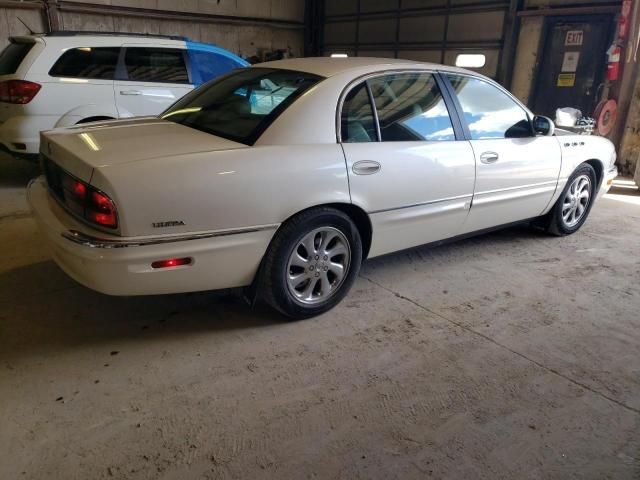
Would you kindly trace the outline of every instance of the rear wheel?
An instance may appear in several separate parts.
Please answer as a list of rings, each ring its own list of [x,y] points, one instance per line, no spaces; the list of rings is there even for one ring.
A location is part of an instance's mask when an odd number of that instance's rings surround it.
[[[584,224],[590,212],[593,202],[596,189],[596,174],[592,166],[585,163],[579,166],[569,179],[565,188],[552,209],[548,215],[548,222],[545,228],[549,233],[560,236],[568,235],[576,232]]]
[[[261,293],[270,305],[288,317],[298,319],[318,315],[332,308],[344,298],[353,284],[358,274],[362,257],[362,246],[360,236],[356,226],[347,215],[336,209],[323,207],[306,211],[289,220],[276,234],[265,257],[261,281]]]

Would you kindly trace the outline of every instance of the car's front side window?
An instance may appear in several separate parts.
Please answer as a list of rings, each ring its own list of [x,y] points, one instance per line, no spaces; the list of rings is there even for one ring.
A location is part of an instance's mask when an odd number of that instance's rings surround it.
[[[449,74],[447,76],[455,91],[473,140],[532,137],[531,125],[526,111],[504,92],[487,82],[473,77]]]
[[[243,70],[239,70],[215,80],[189,93],[161,115],[161,118],[245,144],[253,144],[265,129],[299,96],[323,78],[303,72],[262,68],[250,68]]]
[[[397,141],[451,141],[456,140],[450,116],[443,97],[434,78],[431,73],[398,73],[372,79],[368,81],[372,92],[379,120],[381,137],[382,142]]]
[[[190,83],[182,50],[178,49],[162,48],[130,47],[126,49],[125,58],[125,63],[128,80],[134,81],[172,83]]]

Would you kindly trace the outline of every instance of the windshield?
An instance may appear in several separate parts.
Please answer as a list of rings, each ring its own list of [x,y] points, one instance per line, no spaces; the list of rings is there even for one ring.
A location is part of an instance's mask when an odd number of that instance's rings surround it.
[[[237,71],[208,83],[188,94],[162,114],[161,118],[251,146],[270,124],[302,93],[321,80],[318,76],[306,73],[285,70],[261,68],[251,68]]]

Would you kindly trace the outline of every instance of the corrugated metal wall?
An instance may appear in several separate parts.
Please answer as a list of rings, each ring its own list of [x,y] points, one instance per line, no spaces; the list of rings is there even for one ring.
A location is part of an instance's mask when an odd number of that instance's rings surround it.
[[[458,54],[479,52],[486,56],[486,65],[478,71],[492,77],[498,77],[503,52],[510,2],[488,0],[325,0],[325,24],[323,40],[323,55],[339,52],[359,56],[393,57],[449,64],[454,64]]]

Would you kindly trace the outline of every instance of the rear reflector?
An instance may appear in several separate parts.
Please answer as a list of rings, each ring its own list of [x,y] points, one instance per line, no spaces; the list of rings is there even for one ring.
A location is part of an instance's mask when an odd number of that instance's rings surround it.
[[[157,261],[153,262],[151,266],[155,269],[168,268],[189,265],[192,263],[192,259],[189,257],[184,258],[176,258]]]
[[[41,88],[41,84],[23,80],[7,80],[9,81],[0,82],[0,102],[16,104],[27,104],[34,98]]]

